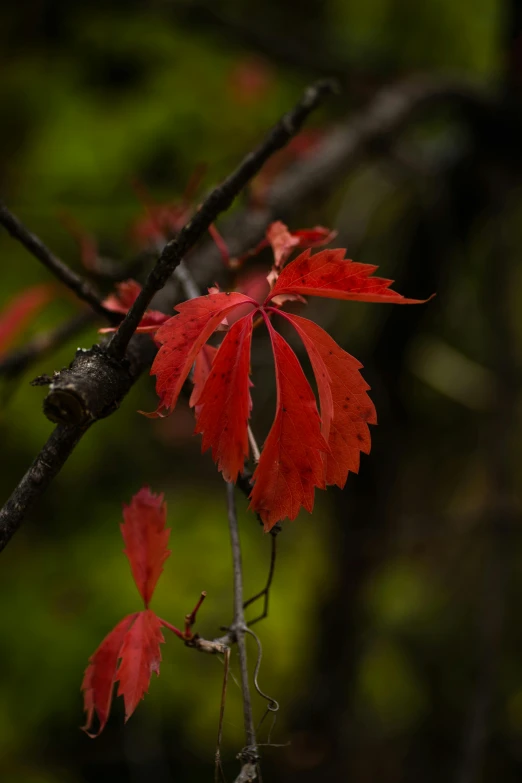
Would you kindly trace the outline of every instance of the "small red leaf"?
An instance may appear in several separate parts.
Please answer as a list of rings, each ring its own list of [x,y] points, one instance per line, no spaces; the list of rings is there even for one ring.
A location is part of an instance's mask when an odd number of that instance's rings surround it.
[[[83,679],[81,689],[84,693],[84,708],[87,714],[86,723],[82,728],[90,737],[97,737],[106,725],[109,716],[113,689],[120,652],[127,632],[137,616],[136,613],[123,618],[118,624],[105,638],[91,657]],[[99,727],[96,734],[89,733],[95,711],[99,721]]]
[[[171,553],[167,548],[170,530],[166,528],[166,505],[162,495],[155,495],[151,493],[148,487],[144,487],[133,497],[129,505],[123,505],[124,522],[119,526],[126,546],[124,552],[129,560],[134,580],[146,607],[148,607],[159,577],[163,570],[163,564]]]
[[[202,452],[212,447],[212,456],[226,481],[235,481],[242,470],[249,451],[247,427],[252,403],[249,392],[250,353],[253,323],[253,313],[243,317],[232,326],[221,344],[213,362],[212,368],[198,401],[199,410],[196,422],[196,433],[203,433]]]
[[[156,390],[160,398],[159,412],[163,409],[173,410],[184,382],[190,371],[198,353],[219,325],[226,314],[237,306],[248,303],[258,305],[255,301],[239,293],[218,293],[196,298],[182,303],[175,308],[180,314],[171,318],[156,332],[155,339],[160,346],[150,372],[157,376]]]
[[[268,297],[267,302],[275,296],[284,293],[321,296],[322,297],[369,302],[388,302],[398,304],[413,304],[422,303],[429,300],[408,299],[388,288],[394,281],[371,276],[378,267],[354,262],[344,257],[345,249],[323,250],[311,256],[310,249],[302,253],[282,270],[274,287]]]
[[[134,623],[125,636],[120,653],[121,661],[116,678],[119,682],[118,695],[123,696],[125,705],[125,722],[129,719],[141,699],[148,690],[152,672],[158,675],[161,658],[159,645],[165,641],[162,633],[160,620],[152,611],[147,609],[138,614]]]
[[[376,415],[374,406],[367,393],[369,388],[359,371],[362,366],[356,359],[346,352],[318,325],[304,318],[286,313],[278,313],[292,323],[302,340],[310,359],[318,387],[321,410],[322,432],[330,448],[330,453],[324,456],[326,484],[335,484],[342,488],[346,481],[348,472],[358,472],[360,451],[370,453],[370,436],[368,424],[377,424]]]
[[[39,284],[26,289],[9,300],[5,308],[0,314],[0,354],[7,350],[30,322],[53,297],[55,293],[54,287],[48,284]]]
[[[250,507],[261,515],[266,531],[270,530],[276,522],[287,517],[294,519],[302,505],[311,513],[314,501],[314,487],[325,488],[325,482],[322,455],[330,450],[321,433],[321,425],[314,395],[295,354],[286,341],[275,330],[267,319],[274,354],[277,389],[277,406],[276,417],[263,447],[260,460],[253,477],[255,483],[251,495]]]

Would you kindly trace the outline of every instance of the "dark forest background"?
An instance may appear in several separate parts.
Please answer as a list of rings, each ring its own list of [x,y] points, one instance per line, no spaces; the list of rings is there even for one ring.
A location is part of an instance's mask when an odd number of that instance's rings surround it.
[[[22,0],[3,9],[0,27],[0,191],[10,208],[65,261],[82,271],[78,245],[62,221],[65,212],[97,238],[102,254],[122,261],[137,256],[131,225],[144,212],[132,183],[138,180],[158,203],[178,200],[201,163],[207,166],[193,203],[230,171],[312,79],[335,74],[344,89],[310,120],[311,157],[336,126],[356,127],[378,95],[399,99],[412,80],[476,91],[479,102],[438,100],[356,155],[314,198],[292,204],[291,229],[321,224],[338,229],[337,246],[396,280],[396,289],[410,298],[438,294],[428,305],[408,308],[314,300],[306,311],[363,363],[379,416],[370,457],[363,457],[359,476],[350,475],[345,491],[317,492],[314,513],[283,524],[268,619],[257,627],[264,649],[259,684],[282,705],[270,740],[283,746],[262,748],[264,781],[301,781],[512,783],[522,777],[522,560],[519,483],[521,462],[522,242],[522,3],[518,0],[300,0],[267,0],[263,4],[161,0],[74,4],[60,0]],[[197,628],[211,639],[231,617],[231,569],[224,486],[208,454],[202,456],[186,401],[165,421],[150,421],[135,412],[155,409],[154,381],[143,376],[117,413],[92,428],[2,556],[0,575],[0,774],[5,783],[158,783],[211,780],[223,669],[220,660],[188,650],[173,637],[164,646],[161,676],[125,728],[119,699],[104,734],[93,743],[77,728],[82,722],[81,681],[88,657],[119,618],[139,606],[118,532],[122,506],[144,483],[167,494],[172,553],[154,599],[157,612],[178,625],[203,588],[209,592]],[[41,411],[42,390],[28,385],[32,377],[67,365],[77,346],[90,347],[97,337],[94,325],[14,379],[0,379],[1,502],[7,497],[53,428]],[[34,258],[0,232],[0,309],[17,291],[50,278]],[[247,595],[261,589],[268,569],[270,541],[240,501]],[[273,373],[263,336],[255,335],[253,428],[262,442],[275,406]],[[243,741],[239,687],[232,681],[225,716],[223,757],[232,780]],[[56,298],[27,333],[36,335],[78,312],[77,302],[57,288]],[[269,171],[272,180],[294,163],[283,155]],[[269,721],[258,734],[267,743]],[[262,199],[263,174],[255,186]]]

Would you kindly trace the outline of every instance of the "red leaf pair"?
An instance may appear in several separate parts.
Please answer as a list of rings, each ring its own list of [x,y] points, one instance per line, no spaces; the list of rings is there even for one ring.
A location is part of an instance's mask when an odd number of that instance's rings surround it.
[[[250,507],[261,515],[267,530],[284,517],[295,518],[301,506],[312,511],[315,487],[324,488],[328,484],[344,485],[349,471],[358,472],[360,452],[368,453],[370,448],[369,423],[376,423],[375,410],[367,394],[368,387],[359,372],[361,365],[333,341],[320,327],[306,319],[280,311],[273,306],[282,296],[312,295],[350,300],[412,304],[421,300],[407,299],[390,289],[392,281],[371,276],[377,267],[352,262],[344,257],[345,250],[322,250],[314,255],[305,251],[281,271],[275,285],[263,303],[240,293],[215,293],[185,302],[175,307],[179,314],[165,322],[156,332],[155,339],[160,346],[151,370],[156,376],[156,388],[161,401],[157,412],[173,410],[184,382],[196,361],[196,386],[190,402],[196,406],[196,432],[203,434],[203,451],[211,447],[213,457],[226,480],[235,481],[249,453],[248,424],[251,409],[250,354],[254,315],[261,314],[269,331],[274,355],[277,387],[276,415],[254,474]],[[314,394],[292,349],[274,328],[270,320],[273,314],[279,314],[293,325],[308,352],[318,387],[321,412],[319,416]],[[228,313],[249,304],[252,310],[233,324],[214,356],[208,372],[209,356],[200,359],[202,348]]]
[[[123,509],[124,523],[120,526],[126,547],[124,551],[129,560],[133,577],[145,605],[145,610],[127,616],[108,634],[90,659],[83,679],[84,705],[87,717],[84,729],[91,737],[97,736],[106,725],[109,715],[114,682],[119,681],[118,694],[123,696],[125,705],[125,721],[129,718],[148,689],[152,672],[158,675],[161,658],[159,645],[165,641],[161,629],[165,623],[148,607],[165,561],[171,553],[167,548],[170,530],[166,528],[166,506],[161,495],[154,495],[145,486],[134,496],[130,504]],[[99,721],[98,733],[94,734],[90,731],[95,711]]]

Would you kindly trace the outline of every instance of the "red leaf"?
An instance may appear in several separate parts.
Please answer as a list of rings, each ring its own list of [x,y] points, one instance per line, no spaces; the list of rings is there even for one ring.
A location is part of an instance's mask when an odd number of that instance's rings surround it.
[[[171,318],[156,332],[155,339],[160,347],[151,368],[151,373],[157,376],[156,389],[160,399],[159,411],[166,409],[170,411],[174,408],[183,384],[189,373],[198,353],[221,322],[225,314],[240,304],[249,304],[258,305],[255,301],[239,293],[219,293],[201,297],[182,303],[175,308],[180,314]]]
[[[371,276],[378,267],[354,262],[344,257],[345,249],[324,250],[312,255],[309,250],[302,253],[282,270],[274,287],[268,297],[267,302],[277,294],[292,294],[311,295],[348,300],[355,300],[367,302],[388,302],[398,304],[411,304],[422,303],[429,300],[408,299],[388,288],[394,281]]]
[[[226,481],[235,481],[242,470],[249,453],[249,448],[247,428],[252,404],[249,392],[250,353],[253,323],[253,313],[243,317],[231,327],[220,346],[213,362],[212,368],[198,401],[199,407],[196,422],[196,433],[203,433],[202,452],[212,447],[212,456]]]
[[[126,546],[124,552],[129,560],[134,580],[146,607],[148,607],[159,577],[163,570],[163,564],[171,553],[167,548],[170,530],[166,528],[166,505],[162,495],[155,495],[151,493],[148,487],[143,487],[132,499],[129,505],[123,504],[124,523],[119,526]]]
[[[39,284],[26,289],[9,300],[5,308],[0,314],[0,354],[7,350],[30,322],[38,313],[55,295],[55,288],[48,284]]]
[[[197,415],[199,410],[198,401],[206,381],[210,372],[211,367],[218,349],[215,347],[207,344],[202,347],[195,360],[193,378],[193,388],[189,402],[190,407],[195,407]]]
[[[116,675],[117,664],[126,633],[137,616],[136,612],[124,618],[105,638],[91,657],[83,679],[81,689],[84,693],[84,708],[87,714],[86,723],[82,728],[91,737],[97,737],[106,725],[109,716],[114,682]],[[98,732],[94,734],[90,733],[94,712],[96,712],[99,722]]]
[[[309,294],[334,298],[406,304],[420,303],[390,290],[391,280],[371,277],[376,268],[344,259],[345,250],[326,250],[313,255],[306,251],[281,271],[278,281],[262,305],[249,296],[218,292],[183,303],[176,308],[180,313],[157,330],[156,341],[162,345],[150,372],[156,376],[161,409],[173,410],[184,381],[196,360],[196,386],[190,402],[196,406],[196,432],[203,433],[203,451],[211,447],[213,457],[227,480],[235,480],[248,454],[248,420],[251,409],[249,371],[253,313],[243,316],[231,327],[212,363],[200,353],[207,340],[230,313],[230,322],[247,306],[263,316],[270,333],[275,362],[277,391],[276,416],[265,443],[255,474],[250,507],[260,514],[267,530],[284,517],[295,518],[301,506],[312,511],[315,487],[323,488],[331,483],[343,486],[349,473],[358,471],[361,451],[367,454],[371,448],[368,424],[376,423],[375,410],[367,394],[369,388],[359,372],[361,365],[311,321],[276,310],[271,304]],[[292,349],[271,325],[268,314],[279,313],[293,324],[307,349],[316,378],[321,407],[320,419],[313,392]],[[300,242],[326,241],[332,236],[324,229],[317,227],[301,233]],[[285,254],[290,234],[280,222],[272,226],[275,245],[280,240]]]
[[[322,433],[330,448],[330,453],[324,456],[326,485],[335,484],[343,488],[349,471],[358,472],[361,451],[367,454],[370,452],[370,436],[368,425],[377,423],[374,405],[366,393],[369,388],[359,371],[362,366],[356,359],[342,349],[321,327],[305,318],[280,312],[296,329],[304,344],[310,359],[318,387],[321,409]]]
[[[121,661],[116,678],[119,682],[118,695],[123,696],[125,705],[125,722],[129,719],[141,699],[148,690],[152,672],[158,675],[161,658],[159,644],[165,641],[162,633],[160,620],[152,611],[147,609],[138,614],[134,623],[125,636],[120,652]]]
[[[311,513],[314,500],[314,487],[325,488],[322,454],[329,451],[329,446],[321,434],[321,424],[314,395],[295,354],[286,341],[275,330],[267,319],[274,354],[277,389],[277,410],[274,422],[263,447],[260,460],[253,477],[254,483],[250,507],[261,515],[266,531],[270,530],[276,522],[286,517],[295,518],[302,505]]]
[[[136,300],[142,289],[140,284],[131,279],[116,284],[116,293],[110,294],[103,302],[104,306],[110,311],[126,314]],[[147,310],[135,332],[144,333],[154,333],[160,325],[166,322],[170,316],[159,311],[151,310]],[[101,333],[108,333],[116,331],[117,327],[108,327],[97,330]]]

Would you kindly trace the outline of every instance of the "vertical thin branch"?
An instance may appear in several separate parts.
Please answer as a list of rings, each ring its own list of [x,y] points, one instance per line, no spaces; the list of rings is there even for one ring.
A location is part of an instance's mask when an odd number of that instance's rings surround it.
[[[245,634],[247,630],[243,606],[243,580],[241,551],[234,491],[234,485],[227,481],[227,499],[228,517],[233,563],[234,587],[234,616],[231,629],[236,639],[238,650],[242,690],[244,723],[246,738],[246,746],[240,755],[243,765],[240,775],[241,780],[256,779],[255,764],[258,758],[256,737],[250,692]],[[250,778],[244,774],[250,774]]]

